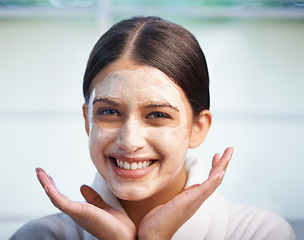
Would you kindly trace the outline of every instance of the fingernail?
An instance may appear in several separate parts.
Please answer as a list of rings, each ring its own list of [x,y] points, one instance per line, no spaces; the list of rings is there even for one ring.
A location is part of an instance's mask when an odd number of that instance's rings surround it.
[[[231,153],[232,155],[234,151],[234,147],[231,147]]]
[[[234,147],[230,147],[231,151],[230,149],[229,163],[232,157],[232,155],[234,151]]]

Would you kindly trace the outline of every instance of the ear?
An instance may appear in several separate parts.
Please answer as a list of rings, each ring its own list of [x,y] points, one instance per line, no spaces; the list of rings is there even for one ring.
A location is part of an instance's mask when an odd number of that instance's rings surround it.
[[[88,137],[89,135],[89,121],[88,112],[88,108],[86,103],[84,103],[82,108],[83,110],[83,115],[85,122],[85,129],[87,133]]]
[[[195,148],[199,146],[204,140],[206,137],[212,122],[212,116],[209,110],[204,110],[200,112],[200,114],[196,117],[195,118],[192,126],[190,140],[189,144],[189,148]]]

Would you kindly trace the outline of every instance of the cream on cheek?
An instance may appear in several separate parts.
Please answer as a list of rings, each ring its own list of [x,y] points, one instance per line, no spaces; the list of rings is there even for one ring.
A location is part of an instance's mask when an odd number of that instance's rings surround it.
[[[96,91],[94,90],[91,95],[91,96],[88,108],[89,126],[89,143],[90,155],[93,162],[95,166],[101,175],[106,179],[107,177],[107,171],[101,171],[101,169],[105,169],[106,168],[105,164],[106,164],[104,157],[103,150],[108,142],[111,142],[116,134],[118,130],[117,128],[104,128],[94,121],[93,110],[93,101],[95,98]]]
[[[163,160],[159,170],[161,172],[160,177],[161,175],[166,182],[170,176],[172,180],[177,175],[183,166],[188,148],[189,144],[189,135],[190,137],[189,128],[190,128],[188,116],[185,104],[186,96],[183,101],[182,96],[182,90],[179,91],[177,85],[174,84],[172,80],[162,73],[156,72],[149,75],[147,81],[153,84],[145,94],[151,99],[155,98],[164,99],[173,106],[177,107],[179,111],[179,124],[174,127],[165,126],[157,128],[151,127],[147,128],[147,135],[150,143],[162,153]],[[143,89],[148,84],[143,81]]]
[[[119,198],[127,200],[140,200],[149,197],[166,188],[171,183],[175,181],[184,165],[185,158],[189,144],[189,135],[185,119],[181,119],[181,124],[177,128],[165,127],[156,128],[150,127],[146,128],[147,141],[157,153],[161,155],[161,158],[157,170],[146,179],[146,181],[138,181],[136,184],[132,183],[125,183],[125,188],[119,188],[122,186],[117,186],[117,194],[121,194]]]
[[[179,126],[175,128],[168,127],[154,128],[147,128],[147,136],[149,136],[149,142],[153,145],[155,149],[159,149],[161,151],[163,160],[159,170],[162,174],[160,175],[166,178],[170,175],[173,179],[179,172],[184,164],[186,154],[188,149],[189,143],[189,133],[187,119],[184,113],[184,107],[180,107],[181,117]]]

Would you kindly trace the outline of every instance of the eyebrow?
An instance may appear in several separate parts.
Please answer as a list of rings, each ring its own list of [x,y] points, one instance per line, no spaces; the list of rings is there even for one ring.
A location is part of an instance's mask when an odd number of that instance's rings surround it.
[[[165,103],[159,102],[161,103],[153,103],[146,106],[144,108],[148,109],[151,108],[158,108],[156,107],[165,108],[170,108],[174,110],[179,112],[179,109],[176,107],[166,102]],[[114,106],[119,106],[119,103],[116,101],[110,98],[104,97],[99,97],[93,101],[93,105],[94,104],[97,102],[104,102]]]
[[[118,106],[119,105],[116,101],[109,98],[104,97],[100,97],[96,99],[93,101],[93,105],[94,104],[97,102],[104,102],[114,106]]]
[[[169,108],[173,109],[179,112],[179,109],[177,107],[170,105],[172,104],[166,103],[156,103],[154,104],[150,104],[144,107],[145,108],[154,108],[158,107]]]

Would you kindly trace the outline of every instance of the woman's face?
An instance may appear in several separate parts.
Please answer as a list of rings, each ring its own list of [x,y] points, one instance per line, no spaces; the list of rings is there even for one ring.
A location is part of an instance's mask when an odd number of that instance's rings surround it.
[[[90,154],[94,164],[107,183],[114,195],[121,199],[130,200],[142,200],[150,197],[169,186],[177,186],[186,182],[186,175],[181,173],[184,169],[185,156],[189,145],[193,119],[193,113],[189,102],[181,88],[160,70],[149,66],[138,66],[129,61],[116,61],[101,71],[93,80],[90,100],[87,108],[86,121],[89,131]]]

